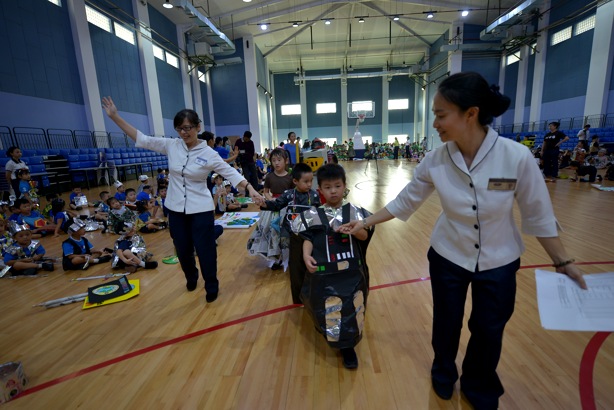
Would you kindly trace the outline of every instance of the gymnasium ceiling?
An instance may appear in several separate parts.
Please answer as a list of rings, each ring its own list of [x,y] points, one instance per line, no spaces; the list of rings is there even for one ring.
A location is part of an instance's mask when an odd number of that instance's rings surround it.
[[[206,17],[232,41],[251,34],[259,48],[267,58],[269,69],[273,73],[296,72],[299,67],[306,71],[372,68],[403,67],[417,63],[424,57],[426,49],[450,28],[451,23],[458,20],[471,24],[488,25],[520,2],[516,0],[412,0],[396,1],[374,0],[365,1],[355,0],[254,0],[247,2],[240,0],[187,0],[197,11]],[[148,0],[150,4],[176,24],[194,26],[203,24],[178,6],[168,10],[162,6],[166,0]],[[461,16],[461,10],[469,10],[467,17]],[[264,30],[259,26],[267,22],[268,28]],[[433,12],[433,18],[427,18],[428,12]],[[176,4],[184,0],[169,0]],[[329,25],[325,25],[325,19],[331,20]],[[364,22],[358,22],[362,16]]]

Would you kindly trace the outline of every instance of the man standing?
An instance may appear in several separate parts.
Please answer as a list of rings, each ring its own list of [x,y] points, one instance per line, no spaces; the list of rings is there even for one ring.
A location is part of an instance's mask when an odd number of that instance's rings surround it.
[[[235,144],[235,148],[238,148],[239,154],[238,161],[243,171],[245,179],[253,186],[256,191],[259,188],[257,172],[254,160],[255,150],[253,141],[251,141],[252,133],[249,131],[245,131],[242,139],[238,139]]]

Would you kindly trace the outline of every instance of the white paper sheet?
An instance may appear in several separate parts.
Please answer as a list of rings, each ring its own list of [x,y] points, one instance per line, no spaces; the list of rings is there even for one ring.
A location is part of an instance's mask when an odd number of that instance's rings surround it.
[[[537,299],[541,323],[545,329],[556,330],[589,331],[614,331],[614,272],[584,275],[589,290],[583,290],[571,279],[565,275],[550,271],[536,270]]]

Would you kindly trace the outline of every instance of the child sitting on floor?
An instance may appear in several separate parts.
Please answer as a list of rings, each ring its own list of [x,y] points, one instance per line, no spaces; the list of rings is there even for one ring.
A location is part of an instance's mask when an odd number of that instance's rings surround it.
[[[17,224],[26,224],[30,227],[33,238],[39,238],[45,235],[49,232],[54,232],[56,227],[55,225],[48,223],[38,211],[32,210],[32,204],[25,197],[16,201],[16,204],[21,212],[17,220]]]
[[[60,237],[60,230],[68,234],[68,227],[73,223],[73,219],[79,217],[73,210],[67,211],[64,210],[65,206],[65,201],[61,198],[57,198],[52,201],[52,208],[50,214],[56,227],[54,233],[54,237]]]
[[[146,269],[155,269],[159,264],[155,261],[149,261],[152,255],[147,253],[145,243],[142,237],[136,233],[136,224],[127,222],[123,224],[124,234],[118,238],[115,244],[115,256],[112,265],[113,268],[125,268],[131,271],[135,271],[138,267],[142,267]]]
[[[85,224],[82,220],[76,219],[68,228],[69,238],[62,243],[62,249],[63,253],[62,264],[64,271],[73,270],[86,270],[92,264],[108,262],[112,259],[110,249],[104,249],[100,250],[94,249],[92,244],[84,236],[86,232],[85,228]]]
[[[132,210],[136,210],[136,204],[137,198],[136,190],[132,188],[129,188],[125,190],[126,198],[124,204],[128,209]]]
[[[128,209],[118,201],[115,197],[110,197],[107,202],[110,208],[109,214],[108,225],[110,230],[115,233],[120,233],[123,227],[124,222],[132,222],[136,219],[136,215],[132,211]]]
[[[73,188],[71,193],[69,197],[69,205],[70,209],[77,210],[81,210],[84,206],[86,207],[89,205],[86,196],[82,192],[82,188],[76,184]]]
[[[152,218],[152,214],[154,207],[155,199],[151,199],[147,201],[137,201],[137,211],[139,214],[138,218],[145,224],[139,229],[139,232],[144,233],[150,233],[167,228],[167,223],[161,219]]]
[[[16,171],[15,174],[19,181],[19,198],[25,198],[29,200],[33,204],[37,205],[39,201],[37,191],[32,182],[30,172],[28,168],[23,168]]]
[[[114,196],[116,199],[122,203],[126,200],[125,188],[121,181],[115,181],[114,186],[116,187],[116,191],[117,191]]]
[[[32,240],[32,233],[29,226],[24,224],[22,225],[12,222],[10,226],[14,243],[8,247],[4,255],[4,262],[6,266],[10,266],[10,274],[14,276],[21,275],[35,275],[39,269],[43,269],[47,271],[54,271],[54,263],[42,261],[46,251],[43,246],[36,240]]]
[[[365,255],[373,230],[362,226],[354,231],[346,225],[342,231],[341,226],[352,221],[363,222],[369,213],[363,209],[345,201],[346,178],[344,169],[336,164],[326,164],[317,170],[317,179],[320,191],[327,203],[317,208],[313,207],[306,211],[292,222],[293,232],[298,233],[304,239],[303,248],[303,258],[307,271],[301,293],[301,298],[317,329],[323,335],[330,346],[341,350],[344,368],[353,369],[358,366],[358,361],[354,348],[361,339],[365,316],[365,309],[368,292],[369,278]]]

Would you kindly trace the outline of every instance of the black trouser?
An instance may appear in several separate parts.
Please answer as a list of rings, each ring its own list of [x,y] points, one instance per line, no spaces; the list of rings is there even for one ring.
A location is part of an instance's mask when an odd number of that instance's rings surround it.
[[[243,174],[246,180],[252,185],[255,190],[258,190],[259,185],[258,180],[258,176],[256,167],[255,163],[242,164]],[[246,196],[249,196],[249,191],[246,191]]]
[[[394,159],[398,159],[399,152],[399,148],[400,147],[396,146],[394,148]]]
[[[205,289],[207,293],[217,293],[219,289],[219,283],[217,277],[217,256],[215,240],[214,216],[212,211],[188,214],[171,211],[169,209],[169,223],[171,235],[177,254],[180,263],[185,276],[188,283],[195,283],[198,279],[198,271],[194,254],[195,249],[198,256],[202,276],[205,282]]]
[[[579,166],[576,172],[579,178],[587,175],[589,176],[589,182],[595,182],[597,171],[596,167],[591,165],[587,165],[589,166]]]
[[[554,149],[550,149],[544,150],[543,156],[542,158],[544,162],[544,175],[547,177],[557,178],[558,174],[559,147]]]
[[[516,273],[520,265],[520,259],[501,267],[484,271],[471,272],[449,261],[430,248],[428,253],[433,299],[433,327],[432,344],[435,355],[431,371],[432,379],[442,384],[454,384],[459,377],[455,362],[461,333],[466,295],[470,283],[472,290],[472,309],[468,324],[471,335],[462,366],[461,389],[472,405],[477,409],[497,409],[498,398],[505,392],[496,371],[501,352],[504,327],[513,313],[516,289]]]
[[[303,251],[302,249],[304,240],[298,235],[290,233],[289,258],[289,266],[290,283],[292,298],[294,304],[302,304],[302,301],[300,297],[305,276],[306,268],[303,258]]]

